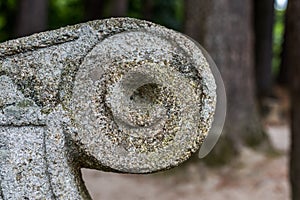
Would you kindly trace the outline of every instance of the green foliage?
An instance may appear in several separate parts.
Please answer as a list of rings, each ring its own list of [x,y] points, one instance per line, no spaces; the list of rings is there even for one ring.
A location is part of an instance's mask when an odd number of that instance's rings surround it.
[[[153,0],[152,11],[153,11],[151,20],[152,22],[160,24],[169,28],[174,29],[179,31],[182,30],[182,26],[184,19],[184,1],[182,0],[166,0],[162,1],[158,0]],[[143,0],[129,0],[129,6],[128,15],[129,17],[140,18],[144,18],[143,12],[143,8],[144,4]]]
[[[275,10],[275,22],[273,30],[273,55],[272,62],[273,70],[272,70],[274,75],[278,75],[281,61],[281,55],[284,32],[284,20],[285,10]]]
[[[49,6],[48,29],[55,29],[64,26],[79,23],[84,20],[85,16],[84,0],[49,0]],[[182,30],[182,26],[184,19],[184,0],[166,0],[162,1],[156,0],[152,0],[152,17],[151,21],[162,25],[179,31]],[[0,42],[5,40],[12,39],[17,13],[18,3],[22,0],[0,0]],[[128,0],[128,16],[136,18],[144,18],[144,13],[143,13],[145,1],[141,0]],[[106,0],[104,1],[103,16],[106,17],[111,16],[112,1]]]
[[[179,31],[182,29],[182,25],[183,21],[184,11],[183,7],[184,1],[180,0],[163,0],[165,1],[156,0],[155,3],[153,20],[154,22]]]
[[[78,23],[82,21],[84,17],[84,5],[82,0],[50,0],[49,23],[49,28],[52,29],[58,28],[64,26]]]
[[[138,18],[143,18],[142,13],[142,0],[129,0],[128,9],[128,15],[129,17]]]
[[[0,30],[4,28],[6,24],[6,19],[4,15],[2,14],[0,14]]]
[[[17,4],[17,0],[1,0],[0,3],[0,42],[3,41],[7,40],[12,38],[12,34],[14,26],[13,25],[15,20]]]

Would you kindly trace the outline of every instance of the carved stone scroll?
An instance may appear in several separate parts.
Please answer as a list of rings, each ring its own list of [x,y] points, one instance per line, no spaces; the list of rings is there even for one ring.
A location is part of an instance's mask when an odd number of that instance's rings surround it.
[[[80,168],[84,167],[108,171],[127,173],[149,173],[174,167],[186,160],[198,149],[207,135],[212,123],[216,101],[216,85],[207,60],[198,46],[184,35],[149,22],[126,18],[117,18],[80,24],[13,40],[0,44],[0,199],[86,199],[90,198],[81,179]]]

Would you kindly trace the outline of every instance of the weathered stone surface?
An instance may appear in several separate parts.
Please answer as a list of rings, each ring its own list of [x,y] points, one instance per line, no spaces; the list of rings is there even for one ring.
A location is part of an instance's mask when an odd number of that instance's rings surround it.
[[[126,18],[121,18],[89,22],[10,41],[0,44],[0,199],[90,199],[81,179],[80,168],[85,167],[109,171],[132,173],[149,173],[174,167],[186,160],[199,148],[210,128],[215,108],[216,96],[216,85],[208,63],[197,45],[181,34],[149,22]]]

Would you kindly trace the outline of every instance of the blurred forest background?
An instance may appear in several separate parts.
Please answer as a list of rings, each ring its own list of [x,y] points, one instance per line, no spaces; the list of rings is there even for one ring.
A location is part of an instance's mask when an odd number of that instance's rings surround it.
[[[276,150],[266,133],[269,126],[285,125],[291,129],[290,163],[289,161],[291,192],[291,199],[300,200],[300,77],[300,0],[170,0],[49,0],[0,0],[0,42],[42,31],[49,30],[86,21],[111,17],[125,16],[148,20],[178,31],[185,33],[200,43],[210,54],[217,65],[223,77],[228,97],[228,109],[226,121],[222,136],[214,150],[204,161],[208,166],[226,165],[238,157],[245,146],[260,151],[274,154]]]

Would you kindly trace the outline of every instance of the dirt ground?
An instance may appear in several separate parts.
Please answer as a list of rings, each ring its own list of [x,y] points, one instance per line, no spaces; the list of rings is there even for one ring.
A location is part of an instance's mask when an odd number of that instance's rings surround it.
[[[154,200],[152,199],[161,200],[223,200],[227,199],[234,200],[289,200],[288,163],[289,131],[287,126],[282,125],[280,126],[272,126],[266,127],[272,142],[277,149],[281,152],[281,155],[275,156],[265,155],[246,148],[242,151],[240,158],[233,164],[216,169],[209,169],[200,162],[191,164],[187,164],[165,172],[149,175],[123,175],[83,169],[83,178],[90,193],[94,200]]]

